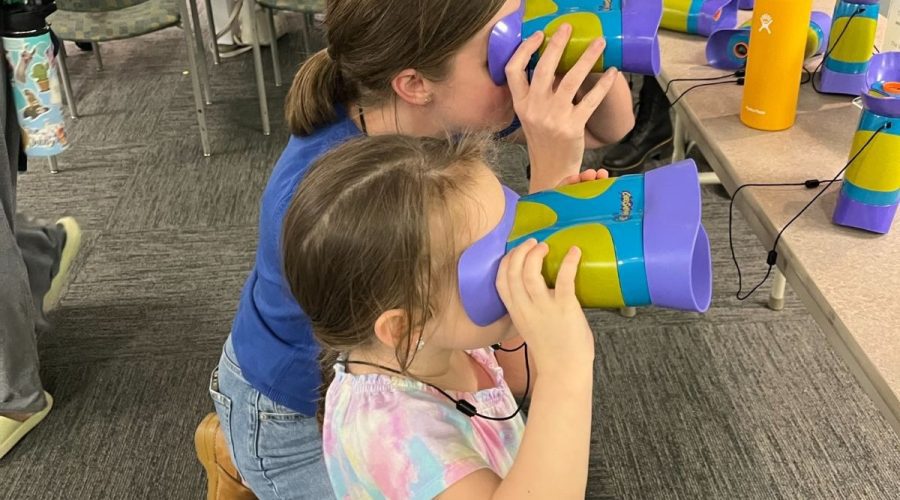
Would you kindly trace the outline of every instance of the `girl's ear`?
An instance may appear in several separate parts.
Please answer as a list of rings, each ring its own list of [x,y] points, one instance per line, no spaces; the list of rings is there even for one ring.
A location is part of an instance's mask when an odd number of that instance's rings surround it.
[[[406,337],[409,324],[408,321],[407,311],[400,309],[392,309],[382,313],[375,322],[374,329],[376,336],[382,344],[395,350]]]
[[[397,74],[391,82],[392,88],[398,97],[409,104],[421,106],[430,104],[433,95],[432,84],[433,83],[422,77],[415,69],[406,69]]]

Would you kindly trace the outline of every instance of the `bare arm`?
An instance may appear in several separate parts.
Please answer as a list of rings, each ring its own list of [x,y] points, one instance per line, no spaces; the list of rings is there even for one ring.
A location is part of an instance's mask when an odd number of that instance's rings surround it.
[[[586,490],[590,435],[594,350],[593,336],[575,295],[574,280],[580,255],[578,249],[570,249],[560,268],[555,290],[548,289],[541,274],[543,260],[549,250],[546,245],[530,240],[512,250],[504,259],[498,272],[497,287],[514,323],[532,350],[535,363],[541,370],[541,377],[536,380],[529,417],[521,444],[512,467],[502,480],[491,471],[477,472],[457,482],[441,494],[439,498],[454,500],[524,498],[583,498]]]

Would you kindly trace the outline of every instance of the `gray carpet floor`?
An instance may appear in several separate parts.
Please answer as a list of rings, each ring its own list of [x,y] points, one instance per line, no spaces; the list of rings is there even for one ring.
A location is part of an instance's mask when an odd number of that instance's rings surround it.
[[[214,105],[207,111],[214,156],[202,158],[181,32],[168,30],[138,40],[103,44],[105,71],[98,72],[92,56],[69,45],[70,67],[82,117],[67,128],[74,147],[60,158],[62,174],[48,175],[44,162],[32,161],[30,172],[20,177],[20,210],[45,218],[75,214],[84,227],[85,242],[61,308],[51,317],[56,328],[40,337],[41,371],[46,388],[56,397],[56,408],[0,465],[0,498],[16,499],[197,499],[205,495],[205,480],[191,443],[195,425],[213,407],[204,389],[228,332],[240,289],[254,257],[259,197],[271,168],[288,138],[279,112],[286,89],[268,85],[274,132],[270,138],[261,135],[250,56],[229,60],[212,69]],[[727,199],[714,188],[704,192],[704,217],[712,240],[716,289],[712,309],[704,315],[647,309],[631,320],[610,312],[590,312],[598,347],[596,396],[589,498],[900,498],[900,441],[827,343],[822,332],[792,294],[783,313],[765,309],[763,295],[741,304],[732,297],[737,284],[727,245]],[[743,223],[738,223],[735,246],[747,267],[759,271],[764,250]],[[514,187],[524,187],[524,153],[512,146],[499,162],[505,180]],[[283,72],[291,74],[299,62],[299,36],[289,35],[282,44]],[[750,282],[762,274],[750,271]]]

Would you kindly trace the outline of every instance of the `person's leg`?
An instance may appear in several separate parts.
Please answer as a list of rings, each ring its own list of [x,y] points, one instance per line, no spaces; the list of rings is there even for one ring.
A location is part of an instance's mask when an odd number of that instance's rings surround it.
[[[35,310],[35,320],[39,330],[44,329],[47,325],[44,313],[44,300],[51,287],[54,276],[58,274],[62,252],[66,241],[66,231],[61,225],[41,223],[17,213],[15,222],[16,232],[16,240],[26,267]]]
[[[0,377],[0,416],[21,419],[44,408],[46,404],[38,373],[38,362],[34,323],[34,312],[26,268],[15,237],[16,180],[20,141],[18,124],[10,93],[5,64],[0,64],[0,133],[3,137],[0,147],[0,284]]]
[[[604,156],[602,162],[604,167],[608,169],[611,175],[621,175],[641,172],[647,160],[662,156],[665,150],[669,148],[672,140],[673,132],[669,111],[670,106],[668,99],[654,76],[644,76],[642,85],[639,95],[639,104],[635,127],[625,138],[609,150]]]
[[[218,375],[210,389],[232,457],[241,477],[260,499],[313,499],[334,498],[323,457],[321,436],[316,418],[299,414],[273,402],[253,388],[242,376],[229,339],[219,364]]]

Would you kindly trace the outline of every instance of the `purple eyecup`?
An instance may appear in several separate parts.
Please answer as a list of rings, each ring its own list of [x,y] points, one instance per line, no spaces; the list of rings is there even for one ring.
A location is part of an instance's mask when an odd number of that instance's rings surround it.
[[[712,269],[710,244],[707,233],[701,223],[701,193],[696,165],[693,160],[685,160],[666,167],[653,170],[645,174],[645,206],[643,231],[645,268],[652,302],[655,306],[698,312],[706,312],[711,304],[712,286]]]
[[[515,12],[501,19],[493,28],[490,35],[488,45],[488,66],[490,75],[495,84],[500,85],[506,84],[505,68],[519,46],[522,42],[522,28],[524,17],[524,6],[526,0],[522,0],[522,7]]]
[[[503,186],[506,204],[505,212],[499,224],[485,236],[463,251],[458,263],[458,285],[462,304],[469,318],[478,326],[486,326],[497,321],[507,314],[507,310],[500,297],[496,287],[496,280],[500,263],[506,252],[507,241],[515,222],[516,206],[519,196],[508,187]]]

